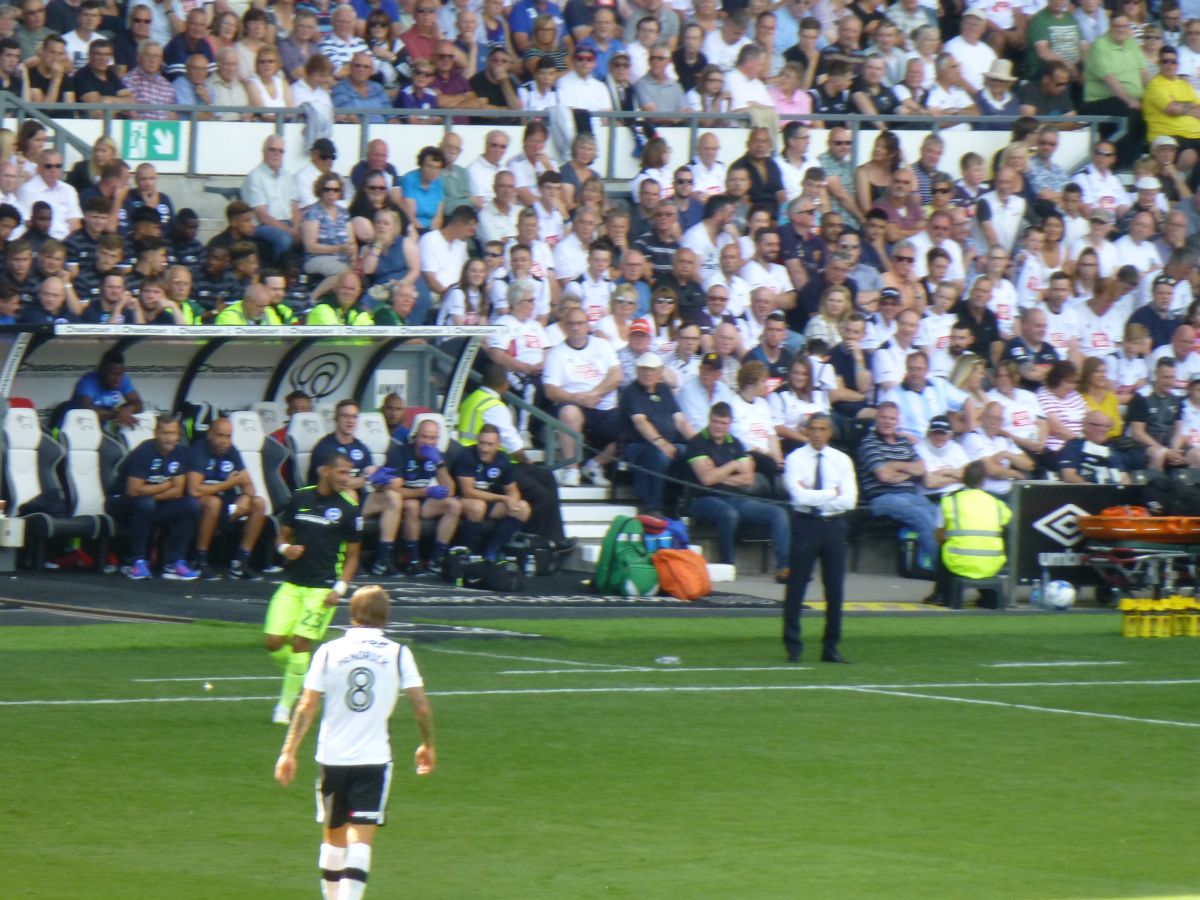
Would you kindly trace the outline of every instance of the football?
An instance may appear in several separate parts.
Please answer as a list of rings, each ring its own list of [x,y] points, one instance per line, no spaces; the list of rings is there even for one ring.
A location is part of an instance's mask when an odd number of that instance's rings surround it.
[[[1061,580],[1055,580],[1047,583],[1044,590],[1040,583],[1035,584],[1031,596],[1031,606],[1052,610],[1065,610],[1072,606],[1076,597],[1076,588],[1068,582]]]

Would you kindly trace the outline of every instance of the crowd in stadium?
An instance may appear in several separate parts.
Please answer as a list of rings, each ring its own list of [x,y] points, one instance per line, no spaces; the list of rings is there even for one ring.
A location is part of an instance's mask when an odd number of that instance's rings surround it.
[[[37,120],[0,133],[0,234],[4,255],[0,323],[70,322],[197,325],[505,325],[487,344],[488,362],[505,370],[510,388],[584,433],[583,465],[561,469],[559,483],[607,485],[617,453],[628,463],[646,509],[670,507],[663,474],[694,483],[691,516],[717,525],[722,561],[729,561],[740,522],[769,528],[786,571],[787,521],[777,500],[786,454],[804,443],[804,422],[817,411],[832,415],[839,444],[855,450],[864,504],[917,530],[923,554],[935,557],[933,499],[956,488],[968,461],[986,461],[989,491],[1005,496],[1014,480],[1051,474],[1068,481],[1124,482],[1132,471],[1200,465],[1200,323],[1196,183],[1200,175],[1200,6],[1181,0],[994,2],[959,7],[951,2],[642,0],[611,3],[482,0],[366,0],[338,6],[217,4],[31,0],[0,11],[0,86],[31,101],[301,107],[317,122],[350,121],[357,108],[381,122],[442,122],[420,111],[462,109],[461,122],[518,124],[466,111],[536,109],[546,116],[525,121],[519,145],[497,127],[472,159],[454,130],[403,160],[380,138],[351,166],[327,137],[313,140],[305,167],[285,171],[283,137],[268,137],[218,235],[202,244],[197,215],[162,192],[152,163],[129,168],[106,136],[68,174]],[[869,121],[870,151],[856,166],[843,114],[995,117],[945,128],[1011,132],[1011,142],[991,159],[972,151],[951,162],[936,131],[907,159],[896,131],[921,126]],[[675,160],[655,127],[683,111],[748,114],[751,124],[703,120],[693,160]],[[641,172],[617,185],[595,170],[598,138],[608,126],[632,129]],[[1079,114],[1111,117],[1087,164],[1071,174],[1054,158]],[[575,135],[561,161],[551,158],[557,107]],[[642,111],[644,118],[607,122],[605,110]],[[255,112],[202,114],[251,121]]]

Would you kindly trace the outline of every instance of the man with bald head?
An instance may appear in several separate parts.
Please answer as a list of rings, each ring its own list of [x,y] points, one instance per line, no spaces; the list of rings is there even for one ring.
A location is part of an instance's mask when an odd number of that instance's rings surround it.
[[[248,173],[241,187],[241,198],[251,206],[258,222],[253,234],[256,242],[264,242],[270,247],[276,263],[296,245],[300,235],[300,211],[293,178],[283,169],[285,146],[282,136],[271,135],[262,144],[262,162]]]
[[[56,276],[51,276],[42,282],[38,290],[37,303],[25,309],[19,319],[19,324],[70,324],[79,322],[78,316],[67,305],[67,294],[66,287],[62,279]]]
[[[983,462],[986,474],[982,489],[1004,500],[1011,494],[1013,482],[1031,476],[1036,465],[1004,431],[1004,409],[1000,403],[994,401],[986,404],[981,414],[979,428],[962,436],[961,443],[969,460]]]
[[[256,580],[262,577],[250,566],[248,559],[261,533],[265,519],[265,501],[256,492],[252,479],[238,451],[233,445],[233,426],[229,419],[221,417],[211,423],[204,439],[197,441],[190,447],[186,469],[187,493],[199,503],[200,513],[195,542],[197,567],[204,580],[215,580],[221,577],[210,565],[209,550],[216,532],[231,522],[245,519],[240,541],[227,569],[230,578]]]
[[[369,49],[363,38],[355,33],[358,16],[353,6],[349,4],[341,4],[334,9],[331,16],[331,31],[320,41],[319,52],[330,60],[333,67],[335,80],[349,77],[351,61],[356,54],[369,53]],[[417,56],[410,51],[410,55]]]
[[[237,49],[227,47],[218,52],[216,58],[216,72],[208,79],[208,88],[213,106],[223,106],[246,107],[250,105],[249,95],[240,77]],[[225,121],[250,121],[252,113],[225,112],[216,114],[216,118]]]
[[[1186,395],[1187,386],[1195,376],[1200,375],[1200,354],[1195,351],[1196,330],[1191,325],[1181,324],[1175,329],[1170,343],[1158,348],[1153,352],[1149,361],[1149,368],[1154,371],[1160,359],[1168,358],[1175,362],[1175,378],[1172,392],[1175,396],[1182,397]]]
[[[704,308],[706,304],[705,293],[699,282],[699,257],[692,249],[680,248],[672,257],[670,271],[662,275],[656,283],[656,287],[669,287],[676,292],[678,299],[678,308],[681,315],[685,317]]]
[[[1059,452],[1059,472],[1063,482],[1075,484],[1130,484],[1130,478],[1127,465],[1120,451],[1109,444],[1109,434],[1113,426],[1113,420],[1101,410],[1090,410],[1084,417],[1082,428],[1083,435],[1066,443]]]
[[[224,308],[217,316],[214,325],[233,325],[248,326],[281,325],[282,323],[271,304],[271,293],[264,285],[255,283],[246,288],[243,299]]]
[[[401,205],[400,177],[396,169],[389,161],[389,146],[383,139],[374,139],[368,142],[366,156],[353,167],[349,177],[356,191],[362,191],[368,176],[374,173],[383,174],[389,185],[389,195],[397,207]]]

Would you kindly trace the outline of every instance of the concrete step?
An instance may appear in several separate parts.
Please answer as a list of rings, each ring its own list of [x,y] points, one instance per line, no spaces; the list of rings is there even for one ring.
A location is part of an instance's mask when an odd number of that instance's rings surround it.
[[[567,504],[590,502],[610,502],[610,489],[586,485],[576,487],[559,487],[559,494],[565,511]]]
[[[580,541],[588,541],[597,542],[601,541],[611,524],[608,520],[603,522],[564,522],[564,530],[567,537]]]
[[[561,509],[564,523],[604,523],[607,527],[617,516],[635,516],[637,512],[636,507],[630,506],[607,504],[578,504],[570,505],[564,504]]]

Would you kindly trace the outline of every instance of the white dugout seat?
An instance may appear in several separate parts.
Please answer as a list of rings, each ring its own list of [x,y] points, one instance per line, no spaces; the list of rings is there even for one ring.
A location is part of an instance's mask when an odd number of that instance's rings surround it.
[[[287,435],[288,447],[293,459],[293,482],[297,487],[305,483],[311,462],[312,451],[319,440],[332,429],[325,429],[319,414],[314,412],[301,412],[293,414],[288,425]]]
[[[258,414],[261,421],[264,434],[269,435],[284,427],[287,421],[286,404],[278,401],[259,401],[251,404],[250,409]]]
[[[76,501],[75,509],[87,510],[74,514],[67,502],[56,469],[67,455],[62,446],[42,431],[37,412],[29,408],[11,408],[5,413],[3,431],[4,476],[10,515],[25,519],[26,543],[31,553],[34,569],[40,569],[44,561],[47,541],[62,537],[100,540],[102,565],[106,554],[106,541],[114,532],[114,521],[103,512],[104,494],[100,479],[99,449],[103,436],[93,412],[92,428],[75,428],[72,435],[81,454],[93,454],[95,459],[80,458],[76,460],[82,473],[91,472],[92,482]],[[43,509],[20,515],[21,508],[35,499]]]
[[[373,465],[380,466],[384,464],[391,440],[384,416],[379,412],[360,412],[355,437],[369,448]]]
[[[272,515],[275,511],[265,475],[263,457],[263,448],[266,438],[261,419],[256,411],[234,411],[229,416],[232,427],[232,445],[238,451],[246,468],[249,473],[256,493],[264,499],[267,515]]]
[[[117,430],[119,436],[128,450],[132,450],[145,441],[153,438],[157,414],[151,411],[145,411],[135,415],[135,426],[119,426]]]

